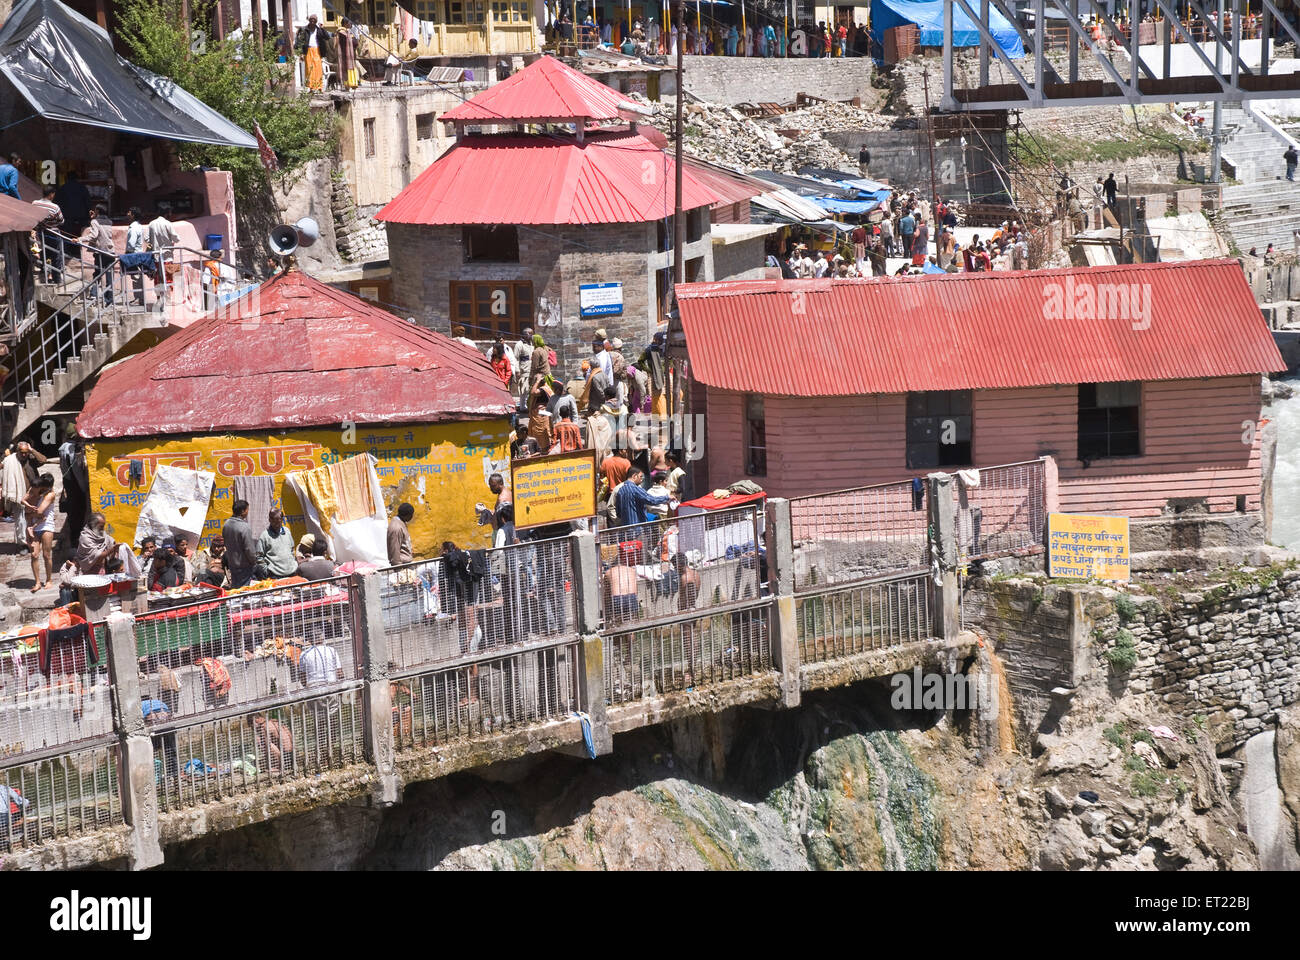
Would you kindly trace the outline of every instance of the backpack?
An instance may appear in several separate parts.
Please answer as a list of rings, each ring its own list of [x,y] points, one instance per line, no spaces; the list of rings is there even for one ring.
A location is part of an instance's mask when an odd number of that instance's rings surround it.
[[[548,349],[548,362],[551,367],[555,369],[558,365],[558,358],[554,349]]]

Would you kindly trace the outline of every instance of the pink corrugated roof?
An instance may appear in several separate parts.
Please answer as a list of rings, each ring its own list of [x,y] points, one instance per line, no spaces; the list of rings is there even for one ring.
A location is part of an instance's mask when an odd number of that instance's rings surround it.
[[[375,216],[382,221],[434,225],[479,224],[522,224],[545,225],[648,222],[672,215],[675,169],[672,157],[639,135],[624,130],[589,132],[583,144],[564,136],[520,135],[468,136],[442,156]],[[683,174],[683,205],[685,209],[711,205],[721,199],[686,170]]]
[[[352,295],[292,270],[265,282],[244,300],[250,307],[207,316],[157,346],[103,372],[76,423],[85,438],[196,434],[240,430],[254,431],[340,424],[425,423],[506,416],[514,407],[513,401],[482,355],[463,344],[399,318]]]
[[[1187,379],[1278,372],[1286,368],[1236,260],[1225,260],[864,280],[770,280],[685,284],[677,287],[681,318],[695,378],[711,387],[792,396],[841,396],[928,390],[1009,388],[1087,382]],[[1068,297],[1077,303],[1085,286],[1107,295],[1115,284],[1137,293],[1137,303],[1126,313],[1109,305],[1084,317],[1063,310]]]
[[[567,66],[551,56],[543,56],[532,64],[442,115],[441,120],[474,123],[529,121],[579,122],[586,120],[610,121],[619,119],[619,107],[638,106],[625,96],[602,83]]]

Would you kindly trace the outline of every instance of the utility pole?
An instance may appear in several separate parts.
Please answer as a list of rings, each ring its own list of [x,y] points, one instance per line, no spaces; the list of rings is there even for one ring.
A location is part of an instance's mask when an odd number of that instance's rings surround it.
[[[684,33],[679,29],[676,53],[676,116],[674,228],[674,284],[684,283],[684,256],[685,226],[682,203],[683,183],[683,144],[684,138],[683,115],[683,63]],[[683,0],[674,0],[674,17],[678,24],[683,23]]]
[[[1211,168],[1210,183],[1221,183],[1222,100],[1215,100],[1213,107]],[[1216,76],[1221,76],[1222,43],[1215,37],[1215,68]],[[1224,0],[1218,0],[1217,13],[1217,26],[1221,32],[1224,19]],[[1264,53],[1262,58],[1266,59],[1268,53]],[[1267,47],[1267,39],[1262,42]]]
[[[926,113],[926,126],[930,173],[931,195],[929,204],[931,217],[930,228],[935,240],[937,252],[939,248],[939,232],[940,226],[937,222],[938,196],[934,162],[934,138],[931,108],[928,91],[928,66],[923,72],[923,85]]]

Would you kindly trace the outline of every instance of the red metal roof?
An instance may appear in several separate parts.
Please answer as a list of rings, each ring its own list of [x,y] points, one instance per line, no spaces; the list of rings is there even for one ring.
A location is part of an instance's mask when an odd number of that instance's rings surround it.
[[[50,215],[49,211],[6,195],[0,194],[0,233],[21,232],[29,231]]]
[[[210,314],[164,342],[104,372],[76,421],[80,435],[89,439],[333,425],[349,421],[358,424],[419,423],[501,417],[515,406],[483,356],[464,344],[401,319],[350,294],[292,270],[264,283],[226,314]]]
[[[537,135],[486,135],[466,137],[434,163],[375,216],[382,221],[432,225],[483,224],[533,224],[542,225],[649,222],[672,215],[675,169],[673,158],[636,133],[617,131],[590,131],[582,144],[572,137]],[[686,170],[683,174],[683,207],[687,209],[711,205],[720,199]]]
[[[710,163],[688,155],[684,155],[686,169],[693,177],[715,193],[720,198],[715,206],[726,206],[741,202],[747,202],[754,197],[762,195],[772,189],[771,185],[722,166]]]
[[[552,56],[543,56],[529,66],[442,115],[441,119],[448,122],[483,123],[518,121],[580,122],[586,120],[614,121],[620,118],[619,107],[641,110],[636,103],[605,84],[567,66]]]
[[[695,378],[711,387],[792,396],[839,396],[928,390],[1009,388],[1087,382],[1187,379],[1278,372],[1286,368],[1236,260],[1227,260],[863,280],[769,280],[684,284],[677,287],[683,329]],[[1084,289],[1106,295],[1104,308],[1083,316],[1065,310],[1066,300],[1083,305]],[[1124,312],[1108,296],[1121,285],[1136,295],[1136,307]]]

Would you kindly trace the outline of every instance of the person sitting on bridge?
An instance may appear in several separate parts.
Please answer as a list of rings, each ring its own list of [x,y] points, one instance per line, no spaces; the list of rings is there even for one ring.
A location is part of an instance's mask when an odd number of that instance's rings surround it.
[[[272,772],[284,772],[292,768],[294,745],[292,733],[281,721],[270,719],[263,714],[256,714],[251,718],[256,738],[257,748],[257,765],[260,770],[268,770]]]

